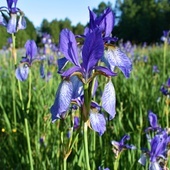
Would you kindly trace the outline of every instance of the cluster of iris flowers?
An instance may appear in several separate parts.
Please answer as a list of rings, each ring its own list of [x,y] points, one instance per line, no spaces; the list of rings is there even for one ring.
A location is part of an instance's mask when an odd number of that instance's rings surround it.
[[[160,170],[167,169],[167,161],[169,149],[170,140],[169,131],[167,128],[163,128],[158,124],[157,115],[151,111],[149,111],[148,117],[150,125],[151,126],[145,129],[147,139],[150,147],[149,149],[145,149],[138,162],[143,165],[145,166],[147,161],[147,158],[149,158],[149,170]]]
[[[122,72],[126,78],[128,78],[132,69],[132,65],[131,61],[126,54],[122,52],[119,48],[110,43],[118,41],[116,37],[111,37],[111,33],[113,29],[114,25],[114,15],[110,8],[107,8],[99,18],[96,14],[89,9],[90,19],[89,25],[85,29],[83,35],[74,35],[73,32],[68,29],[63,29],[60,34],[59,49],[63,56],[62,58],[58,59],[58,73],[62,76],[62,80],[59,86],[57,91],[56,96],[54,103],[51,108],[52,118],[52,122],[54,122],[58,119],[64,119],[67,115],[69,109],[74,105],[82,111],[80,116],[84,122],[89,121],[89,127],[90,127],[101,135],[105,132],[106,128],[106,118],[104,112],[107,112],[109,115],[109,121],[115,117],[116,111],[115,107],[116,103],[115,90],[111,78],[117,75],[115,72],[115,68],[118,67]],[[96,93],[99,82],[98,81],[99,76],[105,76],[106,78],[105,86],[101,98],[101,106],[96,102],[92,100]],[[80,44],[77,39],[82,39],[83,43],[82,45],[77,45]],[[66,63],[71,63],[72,67],[68,68]]]

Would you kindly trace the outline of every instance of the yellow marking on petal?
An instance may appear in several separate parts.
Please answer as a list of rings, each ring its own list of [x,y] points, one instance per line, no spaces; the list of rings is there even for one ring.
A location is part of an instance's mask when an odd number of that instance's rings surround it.
[[[117,47],[111,44],[105,44],[106,51],[107,50],[115,50]]]

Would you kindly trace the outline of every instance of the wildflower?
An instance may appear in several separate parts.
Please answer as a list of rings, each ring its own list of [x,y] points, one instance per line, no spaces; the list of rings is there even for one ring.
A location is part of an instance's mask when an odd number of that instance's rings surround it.
[[[74,117],[74,121],[73,130],[79,129],[78,128],[80,125],[80,121],[79,117],[75,116]]]
[[[103,15],[102,13],[98,18],[97,16],[94,12],[90,10],[90,7],[89,10],[90,19],[89,23],[89,27],[86,27],[85,30],[84,35],[87,35],[88,33],[93,31],[94,29],[99,28],[102,34],[103,40],[104,42],[109,41],[117,42],[117,38],[115,37],[112,38],[111,35],[111,33],[113,29],[115,22],[115,17],[111,9],[109,8],[108,7],[105,11],[104,9]]]
[[[138,161],[140,164],[145,165],[146,163],[147,158],[149,158],[149,170],[159,170],[166,169],[166,162],[168,154],[168,148],[170,141],[170,136],[168,136],[168,132],[167,129],[161,129],[157,122],[157,116],[153,113],[150,110],[149,115],[149,120],[151,127],[150,127],[145,130],[147,133],[147,138],[150,145],[150,149],[144,151],[144,153],[143,153]],[[153,133],[149,136],[148,132],[150,132],[147,130],[153,130],[157,133],[155,134],[153,134]]]
[[[117,158],[121,152],[125,149],[136,149],[136,147],[135,146],[131,144],[132,145],[124,144],[125,142],[126,141],[130,139],[130,136],[128,135],[124,135],[120,141],[121,142],[113,141],[115,140],[111,141],[111,143],[113,146],[113,152],[115,153],[115,157]]]
[[[19,30],[27,28],[26,27],[26,21],[24,17],[24,13],[18,8],[16,7],[17,3],[17,0],[7,0],[7,7],[0,7],[0,13],[1,11],[0,20],[0,25],[5,26],[7,28],[7,32],[11,34],[14,33],[15,33]],[[19,20],[17,16],[17,15],[19,12]],[[3,13],[6,12],[5,14]]]
[[[124,53],[117,47],[108,43],[108,42],[112,41],[116,43],[117,39],[116,37],[111,37],[111,33],[113,29],[115,21],[115,17],[113,13],[110,8],[107,8],[103,13],[101,16],[97,17],[96,14],[89,9],[90,15],[90,19],[89,28],[84,29],[86,30],[85,35],[87,35],[87,33],[92,31],[97,28],[99,28],[100,29],[102,33],[103,41],[105,44],[104,48],[105,46],[104,56],[102,57],[102,61],[114,72],[115,67],[117,67],[122,71],[125,76],[125,77],[129,77],[132,69],[132,64],[130,60],[126,54]]]
[[[15,74],[17,79],[21,81],[25,81],[27,79],[29,72],[29,68],[36,59],[37,49],[36,42],[35,44],[34,40],[27,40],[26,44],[25,45],[26,52],[26,56],[22,58],[22,61],[21,59],[20,64],[16,70]]]
[[[152,69],[152,72],[155,73],[159,73],[159,71],[158,66],[154,65]]]
[[[98,170],[111,170],[108,168],[103,168],[100,166],[99,165]]]
[[[150,110],[148,116],[151,127],[149,127],[145,129],[145,132],[148,132],[150,130],[155,130],[153,131],[157,130],[161,130],[161,128],[158,124],[157,119],[157,115],[155,114],[151,111]]]
[[[160,90],[162,93],[162,94],[166,96],[170,94],[170,79],[169,77],[166,83],[167,84],[163,84],[160,89]]]
[[[12,129],[12,132],[15,133],[18,131],[16,129]]]
[[[170,30],[163,30],[163,35],[161,36],[161,40],[166,43],[170,43],[169,34],[170,34]]]
[[[162,168],[162,164],[165,165],[165,163],[167,156],[167,151],[168,151],[167,147],[170,142],[170,138],[167,133],[166,131],[162,131],[161,133],[156,135],[151,139],[150,144],[150,150],[143,154],[142,155],[138,162],[142,164],[143,165],[145,165],[147,156],[149,157],[150,162],[149,166],[149,170],[161,170]],[[161,159],[161,164],[160,162]]]
[[[0,130],[3,132],[5,132],[5,129],[3,128]]]

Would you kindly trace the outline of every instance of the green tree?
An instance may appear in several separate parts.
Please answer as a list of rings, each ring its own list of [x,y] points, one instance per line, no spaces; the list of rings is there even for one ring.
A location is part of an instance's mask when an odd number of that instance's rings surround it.
[[[50,24],[47,19],[43,19],[43,20],[40,27],[40,32],[44,33],[48,33],[50,30]]]
[[[80,23],[77,24],[77,25],[73,27],[73,33],[77,35],[83,34],[84,30],[84,25],[83,25]]]
[[[52,41],[57,44],[58,44],[59,40],[60,27],[59,22],[55,19],[56,20],[52,20],[52,22],[50,24],[49,29],[49,33],[52,37]]]
[[[170,29],[170,24],[168,20],[170,12],[170,5],[168,1],[169,0],[128,0],[124,1],[118,0],[117,3],[117,7],[121,14],[119,20],[117,27],[115,30],[115,34],[124,39],[125,40],[130,40],[136,42],[136,43],[141,42],[147,42],[151,43],[159,41],[162,34],[162,31],[166,29]]]

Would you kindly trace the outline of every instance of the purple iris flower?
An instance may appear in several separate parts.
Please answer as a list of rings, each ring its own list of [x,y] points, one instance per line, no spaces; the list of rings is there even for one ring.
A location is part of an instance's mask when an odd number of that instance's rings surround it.
[[[160,91],[161,91],[163,95],[168,96],[166,95],[170,95],[170,79],[169,77],[166,83],[167,84],[163,84],[160,89]]]
[[[115,22],[115,17],[111,9],[109,8],[107,8],[103,13],[101,16],[97,17],[97,16],[94,12],[89,9],[90,17],[89,28],[88,26],[85,30],[85,36],[90,32],[97,28],[99,28],[102,33],[103,41],[105,43],[111,41],[115,42],[118,39],[115,37],[111,37],[111,35]],[[126,54],[119,49],[119,48],[112,45],[105,44],[105,51],[103,58],[102,56],[102,61],[114,72],[115,67],[117,67],[122,71],[126,78],[128,78],[132,69],[132,63],[131,61]]]
[[[78,116],[74,116],[74,123],[73,130],[75,130],[79,128],[80,124],[80,118]]]
[[[155,73],[159,73],[159,71],[158,66],[154,65],[152,69],[152,72]]]
[[[83,86],[81,81],[76,77],[78,76],[72,76],[69,81],[66,79],[61,82],[58,88],[56,93],[56,97],[54,103],[51,108],[50,110],[52,114],[52,122],[54,122],[58,119],[60,119],[64,118],[66,114],[70,107],[71,102],[72,102],[77,105],[80,106],[82,105],[82,101],[81,97],[83,94],[83,89],[82,91]]]
[[[5,26],[7,28],[7,32],[11,34],[14,33],[15,33],[19,30],[27,28],[26,27],[26,21],[24,17],[24,13],[18,8],[16,7],[17,3],[17,0],[7,0],[7,7],[0,7],[1,16],[0,17],[0,25]],[[19,20],[17,14],[19,13]],[[8,15],[4,14],[5,11]]]
[[[147,164],[146,163],[146,159],[147,157],[145,156],[149,156],[150,160],[149,170],[162,170],[162,166],[159,161],[161,158],[163,164],[167,157],[168,145],[170,142],[170,138],[167,133],[166,131],[163,131],[159,134],[155,135],[151,141],[150,142],[150,148],[152,148],[148,152],[143,154],[139,160],[138,162],[142,164],[143,165]]]
[[[111,33],[113,29],[115,22],[115,17],[111,9],[109,8],[108,8],[105,10],[104,10],[103,14],[102,14],[98,17],[94,12],[90,10],[90,7],[89,9],[90,20],[89,23],[89,27],[86,28],[84,34],[86,35],[88,33],[93,31],[94,29],[99,28],[101,30],[102,34],[102,35],[104,42],[109,41],[115,41],[113,42],[117,41],[117,38],[116,37],[112,38],[111,35]]]
[[[125,140],[126,141],[130,139],[130,136],[128,135],[124,135],[120,141],[119,142],[117,141],[113,141],[115,140],[111,141],[111,143],[113,146],[113,152],[115,153],[116,157],[117,158],[121,152],[125,149],[136,149],[136,147],[135,146],[131,144],[132,145],[125,144]]]
[[[160,131],[161,129],[161,128],[158,124],[157,115],[155,114],[151,111],[149,111],[148,117],[151,127],[146,128],[145,131],[146,132],[147,132],[151,130],[158,131],[156,130]]]
[[[22,58],[22,61],[21,59],[20,64],[16,70],[15,74],[17,79],[21,81],[25,81],[27,79],[29,72],[29,68],[32,64],[34,60],[35,61],[36,60],[37,48],[36,44],[34,40],[27,40],[26,44],[25,45],[26,52],[26,56]]]
[[[93,69],[97,70],[109,76],[113,76],[117,75],[105,67],[100,66],[96,66],[97,62],[102,58],[104,51],[104,46],[103,41],[101,35],[101,31],[97,28],[91,32],[87,34],[85,40],[84,44],[82,48],[82,56],[79,56],[78,53],[77,43],[74,35],[70,30],[66,29],[62,30],[60,34],[60,50],[64,55],[67,60],[71,62],[74,66],[62,73],[62,76],[66,77],[70,77],[74,72],[79,72],[86,82],[91,75]],[[82,58],[82,63],[80,63],[80,59]]]
[[[99,165],[98,170],[111,170],[108,168],[103,168],[100,166]]]

